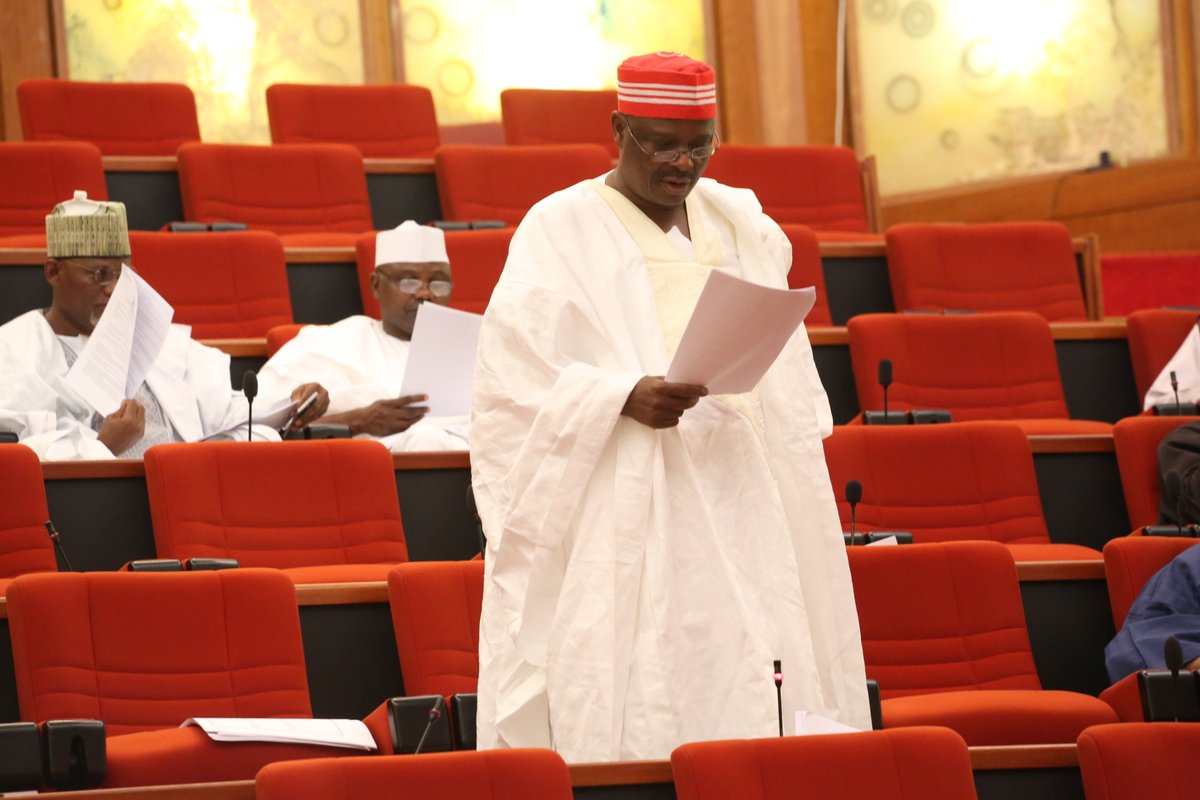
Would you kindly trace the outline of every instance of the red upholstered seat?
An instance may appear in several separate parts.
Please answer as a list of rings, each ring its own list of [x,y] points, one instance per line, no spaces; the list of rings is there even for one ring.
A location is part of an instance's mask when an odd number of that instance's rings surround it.
[[[1033,311],[1052,321],[1078,321],[1087,319],[1082,288],[1074,256],[1070,234],[1065,225],[1054,221],[963,225],[933,224],[903,224],[890,227],[886,232],[888,268],[896,310]]]
[[[305,324],[299,324],[293,323],[291,324],[278,325],[269,329],[266,334],[267,354],[269,358],[275,354],[280,348],[298,334]]]
[[[1127,511],[1131,525],[1136,528],[1157,523],[1161,496],[1161,480],[1158,462],[1158,448],[1164,437],[1184,423],[1200,421],[1197,417],[1139,416],[1119,420],[1113,428],[1114,444]]]
[[[1200,783],[1200,760],[1195,756],[1200,750],[1200,723],[1128,723],[1096,726],[1083,731],[1076,742],[1080,771],[1087,800],[1145,800],[1149,798],[1178,798],[1194,796]]]
[[[446,248],[451,267],[451,276],[454,286],[449,307],[480,314],[484,312],[507,259],[509,244],[516,228],[514,227],[446,232]],[[375,268],[375,233],[360,236],[356,242],[356,255],[360,290],[365,314],[377,319],[381,316],[378,302],[371,293],[370,276]]]
[[[1103,552],[1106,579],[1115,628],[1120,629],[1130,608],[1147,581],[1177,555],[1198,543],[1196,539],[1188,537],[1129,536],[1113,539],[1106,543]]]
[[[281,236],[285,246],[345,246],[353,243],[355,237],[373,227],[361,152],[349,145],[331,144],[258,146],[254,145],[185,144],[178,151],[180,189],[185,218],[192,221],[245,223],[252,230],[267,230]]]
[[[132,266],[175,308],[174,322],[192,326],[192,337],[200,339],[263,337],[271,327],[292,322],[292,313],[283,248],[277,236],[264,231],[244,231],[224,233],[164,233],[130,232]]]
[[[976,422],[956,424],[897,426],[841,426],[823,443],[844,529],[849,529],[850,508],[841,489],[851,479],[862,482],[862,500],[857,506],[856,529],[860,531],[886,530],[911,531],[917,543],[974,539],[986,539],[1021,547],[1020,560],[1100,559],[1099,551],[1078,545],[1051,544],[1043,513],[1029,440],[1017,425],[1006,422]]]
[[[87,718],[104,720],[108,737],[106,787],[251,778],[263,764],[276,759],[335,754],[328,749],[252,743],[233,745],[213,743],[198,730],[177,730],[179,723],[192,716],[309,717],[311,712],[294,586],[282,573],[268,570],[228,570],[213,572],[165,573],[70,573],[27,575],[15,579],[6,592],[18,697],[22,719],[39,722],[48,719]]]
[[[36,236],[41,238],[27,242],[27,246],[45,246],[45,218],[54,205],[71,198],[75,189],[86,190],[90,199],[104,200],[108,198],[100,151],[93,145],[80,142],[14,143],[0,143],[0,236]]]
[[[243,567],[267,566],[285,569],[300,583],[383,580],[392,565],[407,560],[407,548],[400,516],[391,454],[379,443],[354,439],[265,443],[227,442],[159,445],[145,454],[145,471],[157,553],[162,558],[220,557],[237,559]]]
[[[1101,258],[1101,277],[1104,290],[1104,313],[1111,316],[1126,316],[1142,309],[1155,309],[1165,306],[1200,306],[1200,252],[1194,251],[1174,252],[1120,253],[1104,254]]]
[[[1177,351],[1197,321],[1197,312],[1193,311],[1169,309],[1137,310],[1128,316],[1126,323],[1129,351],[1140,405],[1156,378]]]
[[[678,800],[827,800],[974,800],[976,796],[968,748],[961,737],[947,728],[917,727],[847,734],[687,743],[677,748],[670,757]]]
[[[888,392],[889,409],[949,409],[955,421],[1002,419],[1017,421],[1028,433],[1084,434],[1112,432],[1110,423],[1069,419],[1049,322],[1031,311],[961,315],[864,314],[853,317],[848,323],[851,358],[860,408],[872,410],[882,409],[883,391],[877,380],[880,359],[892,360],[894,381]]]
[[[549,750],[512,749],[486,751],[424,754],[418,757],[402,756],[361,757],[274,764],[263,769],[256,778],[255,793],[256,800],[326,800],[330,798],[354,798],[358,800],[388,800],[401,797],[431,800],[572,800],[571,776],[561,757]]]
[[[277,144],[341,143],[356,146],[365,158],[431,158],[440,141],[432,92],[424,86],[397,84],[371,85],[331,85],[275,84],[267,87],[266,100],[272,141]]]
[[[817,237],[812,229],[804,225],[787,223],[780,226],[792,245],[792,264],[788,276],[789,288],[803,288],[812,285],[816,290],[816,301],[805,322],[808,327],[832,325],[819,244]]]
[[[506,144],[513,145],[597,144],[607,149],[610,158],[617,158],[618,152],[612,131],[611,116],[617,105],[616,89],[575,90],[509,88],[500,93],[502,123]]]
[[[1091,696],[1041,689],[1029,641],[1014,562],[1007,550],[996,542],[966,541],[889,547],[856,547],[848,549],[868,676],[878,681],[883,702],[882,713],[885,728],[936,724],[954,728],[972,745],[1036,744],[1072,741],[1086,726],[1117,720],[1110,706]]]
[[[88,82],[52,79],[27,79],[18,84],[17,97],[24,138],[29,141],[51,141],[74,140],[92,143],[106,155],[173,155],[181,144],[201,140],[194,96],[189,86],[175,83]]]
[[[547,196],[581,181],[605,174],[612,168],[611,156],[599,145],[580,144],[518,147],[459,145],[444,145],[435,153],[435,169],[443,217],[448,220],[500,220],[511,226],[517,225],[531,206]]]
[[[440,694],[447,696],[462,692],[475,692],[477,687],[479,656],[479,628],[483,589],[483,561],[474,560],[459,562],[414,562],[397,566],[388,575],[389,598],[406,695]]]
[[[806,224],[820,234],[826,232],[864,234],[876,231],[878,199],[871,180],[864,181],[864,172],[873,176],[873,161],[862,165],[851,148],[828,146],[761,146],[724,144],[706,165],[705,176],[728,185],[753,189],[768,216],[780,223]]]
[[[34,572],[53,572],[57,570],[56,556],[44,524],[49,518],[40,460],[32,450],[20,444],[0,444],[0,513],[0,592],[11,577]]]

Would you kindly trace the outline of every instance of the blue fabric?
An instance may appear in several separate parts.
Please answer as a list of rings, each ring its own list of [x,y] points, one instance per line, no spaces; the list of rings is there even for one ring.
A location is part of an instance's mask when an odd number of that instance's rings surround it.
[[[1141,669],[1166,669],[1163,653],[1164,641],[1173,634],[1181,641],[1184,665],[1200,656],[1200,546],[1193,546],[1184,551],[1151,577],[1132,605],[1122,628],[1105,649],[1106,665],[1110,680],[1114,683]]]

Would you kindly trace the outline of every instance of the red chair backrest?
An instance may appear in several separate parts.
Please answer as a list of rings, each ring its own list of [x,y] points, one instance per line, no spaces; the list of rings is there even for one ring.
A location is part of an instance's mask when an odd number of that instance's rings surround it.
[[[1044,544],[1050,541],[1044,517],[1028,438],[1017,425],[1003,422],[976,422],[946,425],[882,426],[840,426],[824,441],[826,458],[844,528],[849,525],[850,509],[841,488],[851,479],[862,482],[862,501],[857,505],[856,529],[861,531],[882,530],[912,531],[916,543],[984,538],[1007,544]]]
[[[173,155],[181,144],[201,140],[194,94],[188,86],[175,83],[88,82],[54,79],[27,79],[18,84],[17,96],[24,139],[31,141],[85,141],[96,145],[104,155]]]
[[[851,361],[861,409],[881,409],[884,395],[878,380],[878,364],[883,357],[892,360],[894,381],[888,391],[889,409],[933,408],[950,410],[955,421],[996,419],[1069,418],[1049,323],[1042,317],[1027,311],[962,315],[865,314],[848,320]]]
[[[237,559],[241,565],[285,568],[322,565],[398,563],[407,560],[407,549],[399,509],[392,458],[387,449],[375,441],[343,440],[264,443],[217,442],[159,445],[145,453],[145,471],[157,553],[161,558],[221,557]]]
[[[848,734],[687,743],[677,748],[670,758],[678,800],[824,800],[831,797],[846,800],[975,800],[976,796],[968,748],[962,738],[949,728],[910,727]]]
[[[616,89],[583,90],[567,90],[510,88],[502,91],[500,97],[502,123],[506,144],[513,145],[596,144],[604,147],[612,159],[617,158],[618,152],[612,131],[611,116],[618,106]]]
[[[547,196],[581,181],[603,175],[612,168],[611,158],[606,150],[598,145],[580,144],[515,147],[500,146],[448,145],[440,147],[435,155],[435,169],[443,217],[448,220],[500,220],[515,227],[533,205]]]
[[[244,569],[179,573],[92,572],[25,575],[15,579],[6,592],[17,689],[22,719],[32,721],[72,718],[102,719],[109,735],[179,726],[188,717],[308,717],[311,712],[294,585],[277,571]]]
[[[1193,794],[1200,783],[1200,759],[1195,758],[1200,749],[1200,723],[1180,722],[1151,723],[1127,722],[1093,726],[1083,730],[1077,741],[1078,761],[1086,797],[1090,800],[1142,800],[1159,797],[1185,797]]]
[[[896,310],[1033,311],[1052,321],[1084,320],[1087,316],[1069,230],[1057,221],[961,225],[933,224],[906,224],[891,226],[886,233],[888,267]]]
[[[1115,253],[1102,255],[1100,262],[1101,282],[1104,289],[1104,313],[1109,316],[1128,316],[1140,309],[1155,309],[1165,306],[1200,306],[1200,250],[1179,252]]]
[[[191,326],[193,339],[263,337],[272,326],[291,323],[292,313],[283,246],[275,235],[263,230],[221,233],[166,233],[130,232],[131,258],[133,268],[172,305],[175,311],[174,322]]]
[[[818,240],[812,229],[804,225],[787,223],[780,226],[792,245],[792,263],[788,275],[788,286],[793,289],[813,286],[816,290],[816,300],[813,308],[805,320],[806,326],[831,326],[832,322],[826,289],[821,255]]]
[[[267,354],[269,358],[277,352],[288,342],[298,334],[305,324],[297,324],[296,323],[275,326],[269,329],[266,334]]]
[[[852,547],[847,550],[860,622],[867,676],[878,681],[882,698],[971,689],[1041,689],[1031,651],[1014,560],[1002,544],[985,541],[963,541],[890,547]]]
[[[389,599],[406,694],[411,695],[473,693],[477,690],[479,655],[479,633],[483,588],[483,562],[479,560],[456,562],[416,562],[399,565],[388,574]]]
[[[1103,550],[1105,572],[1115,629],[1120,629],[1131,606],[1149,579],[1177,555],[1196,544],[1196,540],[1189,537],[1138,536],[1118,537],[1106,543]]]
[[[189,220],[239,222],[255,230],[265,230],[280,234],[315,232],[361,233],[372,229],[373,225],[361,153],[350,145],[331,144],[259,146],[255,145],[185,144],[178,151],[180,190],[185,217]]]
[[[761,146],[725,144],[708,163],[704,175],[728,185],[753,189],[766,214],[779,223],[794,223],[807,225],[817,231],[869,232],[867,201],[864,193],[859,161],[851,148],[829,146]]]
[[[1149,309],[1134,312],[1128,316],[1126,322],[1129,351],[1139,400],[1144,399],[1155,379],[1174,355],[1197,322],[1197,311],[1166,309]]]
[[[0,143],[0,236],[45,235],[45,218],[56,204],[71,199],[75,190],[85,190],[91,200],[107,200],[108,196],[100,151],[94,145],[81,142],[5,143]]]
[[[427,87],[402,84],[368,85],[331,85],[275,84],[266,88],[266,101],[272,140],[276,144],[340,143],[356,146],[365,158],[431,158],[440,141],[432,92]]]
[[[0,579],[33,572],[57,571],[57,563],[53,547],[43,523],[50,519],[48,510],[40,461],[34,451],[20,444],[2,444],[0,448],[0,513]]]
[[[1114,445],[1129,520],[1133,528],[1156,524],[1158,519],[1162,485],[1158,459],[1158,448],[1163,438],[1184,423],[1200,421],[1197,417],[1141,416],[1122,419],[1113,427]]]

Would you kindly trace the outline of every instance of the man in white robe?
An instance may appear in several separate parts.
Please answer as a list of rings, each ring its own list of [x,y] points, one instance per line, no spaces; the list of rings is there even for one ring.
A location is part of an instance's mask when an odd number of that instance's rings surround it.
[[[514,235],[508,260],[485,315],[474,382],[471,430],[473,485],[487,540],[480,646],[478,741],[481,748],[539,746],[554,747],[568,762],[662,759],[683,741],[776,735],[778,723],[772,661],[783,661],[782,725],[791,734],[797,710],[814,712],[860,728],[870,727],[861,644],[844,543],[820,440],[832,431],[831,412],[801,327],[754,392],[713,398],[704,388],[664,381],[664,375],[709,270],[723,269],[757,283],[785,289],[791,246],[750,192],[699,179],[716,146],[712,68],[677,54],[658,53],[625,61],[618,74],[618,108],[612,124],[621,159],[613,172],[555,194],[533,206]]]
[[[153,444],[197,440],[237,427],[226,438],[246,438],[247,401],[230,387],[229,356],[191,340],[188,326],[172,325],[158,357],[134,397],[126,398],[116,411],[103,416],[64,380],[104,311],[130,252],[123,204],[89,201],[81,191],[74,198],[55,207],[47,218],[47,260],[44,272],[54,294],[50,308],[31,310],[0,327],[0,430],[12,431],[44,460],[137,458]],[[255,425],[255,438],[278,439],[278,433]],[[294,390],[300,397],[317,390],[324,401],[321,388],[311,383]],[[324,410],[319,402],[310,416]]]
[[[443,230],[409,221],[392,230],[378,233],[376,241],[376,267],[371,276],[371,290],[381,307],[381,320],[358,314],[331,325],[306,325],[270,359],[258,374],[260,389],[266,394],[279,394],[302,374],[326,387],[330,396],[327,414],[317,422],[348,425],[352,435],[379,439],[394,452],[467,450],[467,417],[427,417],[426,395],[400,395],[417,311],[424,301],[448,305],[452,286]]]
[[[1200,325],[1193,325],[1178,349],[1156,378],[1144,399],[1144,409],[1148,410],[1157,405],[1167,405],[1174,404],[1178,398],[1179,403],[1193,403],[1200,402]],[[1177,384],[1178,396],[1170,378],[1173,371]]]

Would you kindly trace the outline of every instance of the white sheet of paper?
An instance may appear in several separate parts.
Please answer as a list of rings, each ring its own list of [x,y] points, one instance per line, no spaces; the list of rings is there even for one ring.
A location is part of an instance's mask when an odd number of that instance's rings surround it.
[[[261,401],[257,401],[253,408],[253,424],[266,426],[277,430],[287,419],[297,403],[289,398],[278,399],[273,403],[264,405]],[[229,433],[238,429],[244,430],[248,420],[244,418],[233,425],[225,429],[213,433],[202,440],[207,441]]]
[[[400,395],[428,394],[429,417],[456,416],[469,414],[472,382],[482,316],[426,302],[418,308],[411,344],[401,388]]]
[[[103,415],[111,414],[118,409],[122,400],[133,396],[152,366],[164,343],[173,313],[172,307],[128,266],[124,266],[107,305],[82,351],[65,378],[67,384]]]
[[[866,543],[866,546],[895,546],[899,544],[898,540],[896,536],[889,536]]]
[[[803,710],[796,711],[795,725],[796,735],[835,734],[860,732],[858,729],[809,711]]]
[[[711,394],[734,394],[752,391],[815,303],[815,287],[785,290],[761,286],[714,269],[709,275],[666,375],[668,381],[705,385]]]
[[[360,720],[339,719],[221,718],[189,718],[180,727],[192,725],[198,726],[215,741],[252,741],[317,744],[370,751],[377,749],[375,740],[365,725]]]

